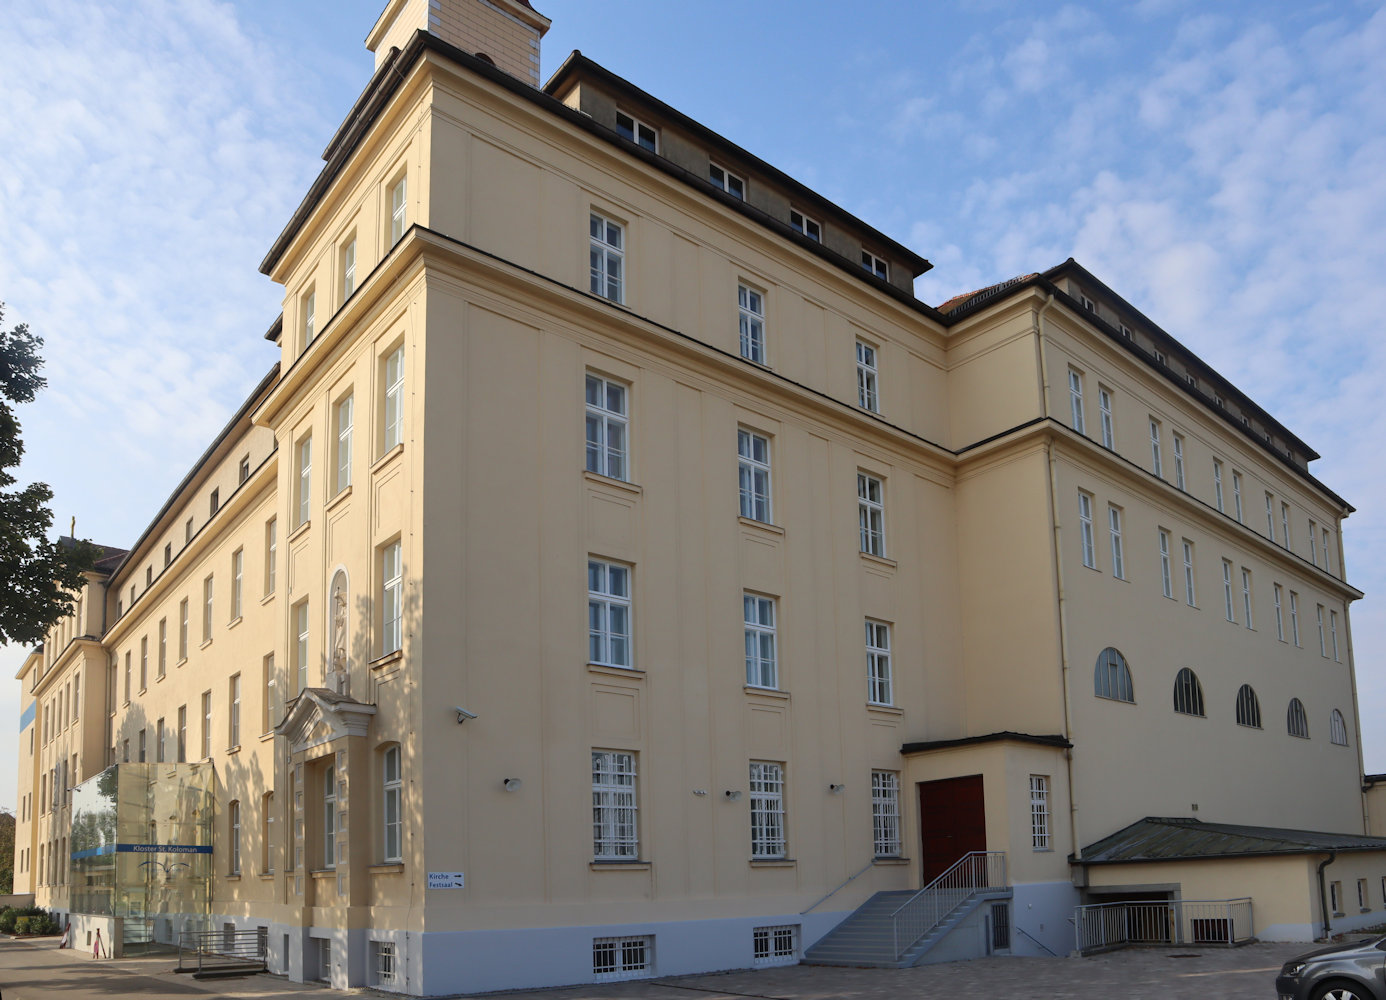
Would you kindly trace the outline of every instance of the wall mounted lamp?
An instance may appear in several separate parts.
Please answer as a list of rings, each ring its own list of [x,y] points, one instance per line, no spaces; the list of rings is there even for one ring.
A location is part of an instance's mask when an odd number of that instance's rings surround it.
[[[729,790],[724,791],[725,798],[729,801],[738,801],[742,796],[742,792],[739,790]]]
[[[503,781],[503,787],[506,792],[517,792],[522,786],[522,780],[518,778],[505,778]]]

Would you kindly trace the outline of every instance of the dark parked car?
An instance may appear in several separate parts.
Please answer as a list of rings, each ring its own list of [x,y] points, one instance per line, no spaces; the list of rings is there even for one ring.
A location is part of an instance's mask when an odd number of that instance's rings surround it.
[[[1280,1000],[1386,1000],[1386,938],[1372,938],[1323,948],[1303,954],[1285,963],[1275,982]]]

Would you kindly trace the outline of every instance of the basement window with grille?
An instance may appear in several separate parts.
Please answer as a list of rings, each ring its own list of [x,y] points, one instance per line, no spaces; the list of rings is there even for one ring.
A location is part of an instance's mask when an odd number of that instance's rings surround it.
[[[382,986],[391,986],[397,984],[396,957],[395,942],[385,941],[371,942],[372,964],[375,985]]]
[[[798,936],[798,925],[780,925],[755,928],[753,934],[754,967],[767,967],[797,964],[798,958],[797,940]]]
[[[593,974],[596,982],[608,982],[639,978],[653,973],[653,936],[593,938]]]

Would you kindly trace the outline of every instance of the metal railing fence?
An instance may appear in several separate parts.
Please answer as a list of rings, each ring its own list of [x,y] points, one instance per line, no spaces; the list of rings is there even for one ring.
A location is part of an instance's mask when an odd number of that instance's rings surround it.
[[[221,967],[244,964],[264,966],[266,959],[266,938],[257,930],[235,930],[224,929],[209,931],[184,931],[179,936],[179,969],[201,972],[208,967]]]
[[[1251,897],[1233,899],[1209,900],[1132,901],[1085,905],[1076,908],[1074,921],[1077,951],[1081,956],[1128,946],[1152,946],[1217,945],[1230,947],[1251,940],[1254,935]]]
[[[962,903],[979,890],[1006,887],[1006,856],[1004,852],[970,852],[893,912],[892,925],[895,956],[897,960]]]

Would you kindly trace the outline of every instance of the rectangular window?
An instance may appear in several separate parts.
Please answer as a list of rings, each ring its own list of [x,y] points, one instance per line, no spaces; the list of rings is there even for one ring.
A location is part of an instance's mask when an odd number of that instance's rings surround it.
[[[262,659],[262,733],[268,733],[273,729],[279,719],[277,680],[275,668],[274,653],[269,653]]]
[[[386,655],[402,649],[402,546],[400,541],[395,541],[381,549],[382,585],[381,597],[382,631],[381,655]]]
[[[859,505],[859,532],[860,550],[864,553],[885,558],[884,533],[883,485],[880,479],[858,471],[857,478],[857,486]]]
[[[797,210],[790,209],[790,227],[813,240],[822,243],[822,230],[819,222],[806,216]]]
[[[624,229],[621,225],[594,212],[590,216],[590,292],[618,303],[623,302]]]
[[[1158,532],[1158,540],[1162,580],[1162,592],[1165,597],[1173,599],[1174,595],[1172,580],[1170,545],[1170,534],[1161,528]]]
[[[249,478],[250,470],[249,456],[243,456],[238,465],[238,485],[242,484]]]
[[[159,620],[158,630],[157,675],[161,678],[166,675],[167,657],[167,619],[163,618]]]
[[[201,758],[210,759],[212,743],[212,691],[207,691],[202,694],[201,700],[202,716],[201,744],[202,750]]]
[[[1184,437],[1175,432],[1172,436],[1173,453],[1175,466],[1175,484],[1178,489],[1186,490],[1184,458]]]
[[[654,971],[654,936],[633,936],[629,937],[602,937],[593,939],[593,975],[596,982],[608,982],[639,978]]]
[[[1124,579],[1124,553],[1122,539],[1121,516],[1121,509],[1113,505],[1109,505],[1109,522],[1113,575],[1119,579]]]
[[[353,293],[356,287],[356,240],[353,235],[342,247],[340,251],[340,269],[342,293],[341,299],[344,303]]]
[[[140,644],[140,693],[147,691],[148,669],[148,636],[142,636]]]
[[[398,181],[391,189],[390,197],[391,201],[391,218],[390,235],[391,246],[397,243],[403,236],[407,226],[407,176],[401,176]]]
[[[1113,413],[1112,408],[1112,397],[1110,391],[1104,387],[1099,386],[1099,397],[1102,445],[1110,450],[1115,450]]]
[[[1331,646],[1334,660],[1341,663],[1337,632],[1337,619],[1336,610],[1330,610],[1329,615],[1329,622]]]
[[[294,607],[293,622],[295,641],[295,657],[294,662],[296,681],[295,695],[299,694],[308,686],[309,672],[309,602],[305,600]]]
[[[786,844],[783,768],[780,763],[751,761],[749,772],[752,859],[777,859],[786,857]]]
[[[1218,460],[1214,459],[1213,464],[1213,475],[1216,507],[1219,512],[1225,512],[1223,486],[1222,463]]]
[[[589,558],[588,569],[589,609],[589,662],[620,667],[632,667],[630,567]]]
[[[1071,368],[1068,371],[1068,381],[1070,396],[1071,418],[1071,426],[1078,434],[1085,434],[1085,416],[1084,412],[1082,374]]]
[[[1308,523],[1308,533],[1311,561],[1314,565],[1318,566],[1318,553],[1317,530],[1315,523],[1311,518]]]
[[[1096,569],[1095,552],[1095,546],[1092,509],[1092,499],[1090,495],[1079,492],[1080,524],[1083,566]]]
[[[1290,614],[1292,641],[1296,647],[1300,647],[1301,645],[1298,621],[1298,597],[1296,592],[1290,590]]]
[[[772,515],[769,439],[750,430],[738,429],[739,489],[740,516],[770,524]]]
[[[1194,547],[1191,541],[1184,539],[1182,543],[1185,588],[1187,605],[1191,607],[1197,607],[1196,599],[1194,570]]]
[[[1161,450],[1161,428],[1158,421],[1150,419],[1149,424],[1152,464],[1152,470],[1157,477],[1163,478]]]
[[[1337,881],[1330,882],[1330,905],[1333,912],[1334,916],[1342,916],[1342,893],[1341,882]]]
[[[751,687],[778,689],[778,680],[776,638],[776,603],[774,599],[747,593],[743,595],[746,684]]]
[[[302,296],[300,306],[301,314],[302,348],[306,349],[316,337],[315,310],[315,290],[311,288]]]
[[[1277,637],[1279,641],[1284,642],[1285,636],[1282,603],[1282,596],[1283,592],[1280,584],[1277,583],[1273,585],[1273,593],[1274,607]]]
[[[403,442],[403,385],[404,379],[403,358],[404,348],[401,344],[385,360],[383,368],[383,383],[384,387],[383,410],[382,455]]]
[[[124,665],[125,669],[124,678],[124,703],[128,705],[131,701],[132,687],[132,676],[131,653],[127,650],[124,656]]]
[[[383,755],[384,859],[386,863],[402,861],[402,801],[403,789],[400,747],[396,745],[386,749]]]
[[[230,875],[239,875],[241,870],[241,818],[239,801],[232,801],[228,807],[228,824],[230,836],[228,866]]]
[[[1234,505],[1234,512],[1236,520],[1240,523],[1244,523],[1244,518],[1241,487],[1242,479],[1241,474],[1233,469],[1232,477]]]
[[[311,468],[312,440],[310,435],[305,437],[296,445],[296,466],[297,470],[296,495],[296,506],[297,516],[295,527],[308,523],[310,519],[311,489]]]
[[[876,348],[859,340],[856,343],[856,358],[858,401],[859,406],[872,412],[879,412],[877,352]]]
[[[1273,503],[1273,497],[1271,493],[1265,492],[1265,508],[1267,527],[1267,536],[1269,540],[1274,541],[1275,539]]]
[[[1329,540],[1330,540],[1329,529],[1323,527],[1322,532],[1323,564],[1323,568],[1327,571],[1331,572],[1331,566]]]
[[[277,518],[272,518],[266,523],[265,532],[265,570],[264,591],[267,596],[275,591],[277,562]]]
[[[742,357],[760,364],[766,364],[766,351],[764,321],[765,317],[763,294],[741,283],[738,288],[739,348]]]
[[[797,942],[798,938],[798,925],[779,925],[753,928],[753,966],[759,968],[798,964]]]
[[[353,395],[348,394],[335,405],[335,460],[334,495],[340,493],[351,485],[352,471]]]
[[[186,761],[187,743],[187,709],[185,704],[178,708],[176,742],[176,761],[181,763]]]
[[[189,517],[185,523],[185,545],[191,542],[194,533],[193,524],[193,518]],[[119,604],[117,614],[119,615]]]
[[[890,626],[886,623],[866,619],[865,624],[865,633],[868,674],[868,700],[871,704],[886,705],[893,705],[893,688],[891,662]]]
[[[1031,774],[1029,778],[1030,790],[1030,804],[1032,835],[1032,849],[1036,851],[1050,851],[1049,806],[1049,776]]]
[[[1288,551],[1292,546],[1290,531],[1290,509],[1287,503],[1282,502],[1280,506],[1281,512],[1281,530],[1282,544]]]
[[[219,508],[219,488],[214,488],[211,492],[209,498],[209,517],[215,514]],[[132,604],[133,602],[133,587],[132,589]]]
[[[329,765],[322,770],[322,831],[323,835],[321,864],[323,868],[334,868],[336,860],[336,839],[337,817],[336,813],[337,793],[335,770],[333,766]]]
[[[236,620],[242,617],[243,609],[242,601],[243,587],[244,554],[242,549],[237,549],[232,556],[232,584],[231,607],[231,620]]]
[[[1254,628],[1252,609],[1252,581],[1251,572],[1244,566],[1241,570],[1241,582],[1244,614],[1246,627],[1250,630]]]
[[[1368,892],[1366,879],[1357,879],[1357,890],[1358,904],[1360,909],[1364,910],[1368,909]]]
[[[889,280],[888,262],[863,248],[861,252],[861,264],[866,270],[882,280]]]
[[[876,857],[898,857],[901,852],[899,776],[897,772],[872,770],[872,809],[874,853]]]
[[[740,200],[745,200],[745,180],[718,165],[712,162],[709,168],[709,180],[713,186]]]
[[[241,676],[238,672],[230,677],[228,690],[229,702],[228,734],[230,747],[240,746],[240,710],[241,688]]]
[[[202,642],[209,642],[212,638],[213,604],[213,576],[210,575],[204,579],[203,590]]]
[[[146,730],[142,728],[138,732],[138,754],[137,761],[142,763],[147,761]],[[54,782],[54,805],[56,806],[60,800],[60,796],[58,788],[58,781]]]
[[[593,751],[591,755],[592,771],[593,835],[593,854],[595,860],[636,860],[639,856],[639,845],[637,816],[635,756],[630,753],[607,751]]]
[[[1316,606],[1316,617],[1319,643],[1321,656],[1327,658],[1327,649],[1324,622],[1324,606],[1320,604]]]
[[[171,543],[166,543],[164,548],[163,557],[163,566],[166,568],[171,562]]]
[[[620,136],[652,152],[657,152],[658,133],[656,129],[630,115],[618,110],[616,114],[616,131]]]
[[[165,721],[162,717],[157,720],[155,731],[155,759],[157,763],[162,763],[166,761],[166,738]]]
[[[1225,558],[1222,562],[1222,572],[1224,585],[1225,605],[1225,618],[1230,622],[1235,622],[1235,614],[1233,602],[1232,583],[1232,564]]]
[[[589,373],[585,380],[586,426],[586,470],[623,481],[628,481],[628,428],[627,387],[617,382]]]

